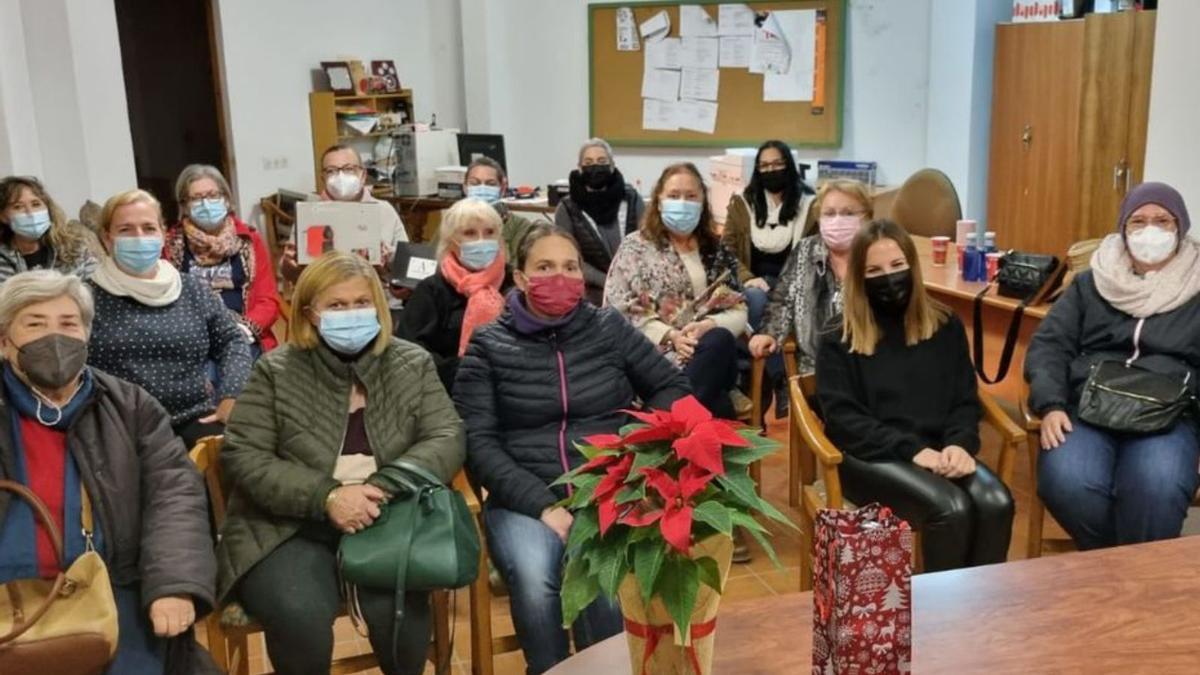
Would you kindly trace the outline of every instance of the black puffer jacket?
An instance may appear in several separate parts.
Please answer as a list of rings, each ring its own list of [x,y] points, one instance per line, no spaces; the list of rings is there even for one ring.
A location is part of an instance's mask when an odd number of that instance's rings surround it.
[[[572,319],[560,328],[530,335],[517,332],[511,312],[507,310],[497,322],[475,332],[458,371],[453,396],[467,431],[467,467],[472,478],[483,486],[499,506],[538,518],[544,509],[565,496],[565,491],[551,489],[548,485],[565,472],[564,461],[572,467],[583,462],[573,443],[592,434],[615,433],[630,419],[619,410],[630,408],[637,396],[650,408],[662,408],[691,392],[686,377],[616,311],[581,303]]]
[[[1040,415],[1056,409],[1074,413],[1093,364],[1105,360],[1125,360],[1134,354],[1134,335],[1139,320],[1114,307],[1099,294],[1091,270],[1076,277],[1061,298],[1057,300],[1031,340],[1025,358],[1025,376],[1030,386],[1030,408]],[[1194,393],[1200,371],[1200,294],[1178,308],[1146,319],[1138,343],[1139,355],[1136,364],[1151,371],[1176,375],[1191,374],[1190,382]]]

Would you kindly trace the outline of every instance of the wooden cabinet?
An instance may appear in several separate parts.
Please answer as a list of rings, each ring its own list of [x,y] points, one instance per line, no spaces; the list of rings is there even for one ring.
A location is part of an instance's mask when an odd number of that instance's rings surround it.
[[[406,124],[414,121],[413,98],[411,89],[404,89],[397,93],[360,96],[353,95],[339,96],[331,92],[311,92],[309,98],[314,168],[317,192],[323,188],[321,173],[321,156],[328,147],[339,143],[351,145],[363,153],[368,154],[375,142],[389,132],[378,129],[368,134],[351,133],[342,126],[339,117],[351,113],[381,114],[399,113]]]
[[[1144,162],[1155,11],[1088,15],[1085,19],[1046,23],[1002,24],[997,27],[994,72],[988,190],[988,227],[997,232],[1001,247],[1063,255],[1074,241],[1103,236],[1114,231],[1120,202],[1127,190],[1141,181]]]

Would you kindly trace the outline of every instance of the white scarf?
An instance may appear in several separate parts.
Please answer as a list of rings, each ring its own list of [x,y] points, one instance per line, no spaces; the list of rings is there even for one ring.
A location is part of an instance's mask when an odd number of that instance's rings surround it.
[[[158,260],[154,278],[146,279],[131,276],[118,267],[111,256],[103,256],[101,264],[93,274],[92,279],[99,286],[113,295],[132,298],[142,304],[153,307],[162,307],[175,302],[180,296],[182,284],[180,275],[177,269],[165,260]]]
[[[1137,274],[1121,234],[1111,234],[1106,237],[1091,258],[1091,267],[1098,292],[1107,301],[1117,309],[1136,318],[1144,318],[1172,311],[1183,305],[1200,293],[1200,244],[1187,237],[1183,237],[1175,257],[1161,270],[1144,275]]]
[[[774,203],[770,197],[766,197],[767,209],[767,214],[764,226],[758,226],[753,207],[743,196],[738,195],[746,204],[748,211],[751,215],[750,224],[751,241],[754,248],[767,254],[778,253],[799,240],[803,223],[807,213],[803,198],[799,206],[796,216],[788,223],[779,223],[779,216],[783,203]],[[777,224],[774,228],[771,224]]]

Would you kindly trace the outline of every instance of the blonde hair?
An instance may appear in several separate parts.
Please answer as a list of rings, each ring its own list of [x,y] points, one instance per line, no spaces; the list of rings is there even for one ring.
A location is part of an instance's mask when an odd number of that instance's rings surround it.
[[[383,353],[389,345],[392,332],[391,314],[376,271],[368,261],[357,255],[338,251],[330,251],[323,255],[305,269],[296,283],[292,300],[289,343],[303,349],[315,349],[319,343],[319,331],[308,319],[306,313],[319,295],[334,285],[357,278],[362,278],[367,280],[380,325],[380,330],[371,351],[377,355]]]
[[[915,246],[909,234],[898,223],[883,219],[870,222],[860,230],[853,241],[843,287],[844,306],[843,315],[842,340],[849,343],[849,351],[869,356],[873,355],[881,334],[866,292],[865,274],[867,253],[872,244],[884,239],[894,240],[903,253],[910,269],[912,280],[912,289],[904,320],[906,345],[911,346],[930,338],[949,318],[950,310],[945,305],[930,298],[924,287],[920,263]]]
[[[447,253],[454,242],[454,237],[458,230],[477,221],[482,221],[486,224],[495,227],[498,240],[501,236],[503,222],[495,208],[480,199],[465,198],[455,203],[443,216],[440,225],[436,253],[439,260]]]
[[[22,190],[28,189],[46,205],[52,224],[43,239],[48,240],[57,258],[67,265],[74,265],[90,251],[96,249],[95,237],[82,225],[69,222],[64,212],[46,190],[40,181],[31,176],[11,176],[0,181],[0,209],[5,209],[20,197]],[[0,239],[10,243],[13,233],[9,223],[0,223],[4,226],[0,231]]]
[[[117,194],[108,199],[102,209],[101,213],[98,233],[103,243],[104,236],[108,234],[116,210],[125,206],[142,203],[150,204],[156,210],[159,227],[164,227],[161,203],[150,193],[141,189],[132,189]]]
[[[812,205],[808,212],[808,217],[803,234],[807,236],[817,233],[819,229],[819,222],[823,201],[830,193],[840,193],[850,197],[860,204],[864,210],[863,223],[874,219],[874,201],[871,187],[857,180],[842,178],[825,180],[820,183]]]

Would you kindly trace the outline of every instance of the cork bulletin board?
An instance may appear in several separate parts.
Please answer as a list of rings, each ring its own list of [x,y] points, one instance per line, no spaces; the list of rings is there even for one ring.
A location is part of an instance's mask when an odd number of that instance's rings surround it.
[[[781,0],[742,3],[756,12],[796,10],[818,10],[815,44],[813,100],[793,101],[764,101],[764,76],[744,68],[720,67],[716,122],[712,133],[683,129],[677,131],[644,129],[642,87],[647,41],[639,37],[640,48],[635,51],[618,51],[618,9],[630,8],[638,26],[665,10],[671,21],[669,36],[678,37],[681,5],[699,5],[715,19],[722,3],[704,0],[678,0],[674,2],[631,4],[619,2],[589,5],[590,134],[622,146],[697,147],[718,147],[734,145],[757,145],[765,139],[778,138],[794,146],[838,147],[842,139],[844,60],[846,17],[846,0]]]

